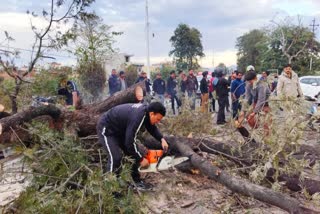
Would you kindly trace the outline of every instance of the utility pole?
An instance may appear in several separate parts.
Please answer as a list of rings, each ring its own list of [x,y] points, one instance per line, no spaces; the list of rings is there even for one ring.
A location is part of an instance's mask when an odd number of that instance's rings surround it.
[[[146,74],[147,72],[147,77],[150,78],[150,60],[149,45],[149,27],[148,12],[148,0],[146,0],[146,44],[147,60],[147,69]]]
[[[315,35],[315,31],[317,26],[318,28],[319,24],[316,24],[316,22],[315,17],[312,21],[312,24],[310,25],[312,28],[313,35],[311,43],[311,49],[310,64],[310,71],[312,71],[312,60],[313,60],[312,58],[313,48],[313,44],[314,38],[313,38]]]

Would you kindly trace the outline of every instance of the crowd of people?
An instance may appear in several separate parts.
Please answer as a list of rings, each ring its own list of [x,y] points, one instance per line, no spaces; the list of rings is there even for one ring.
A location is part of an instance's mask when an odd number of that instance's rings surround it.
[[[287,96],[302,97],[302,92],[297,74],[292,69],[290,64],[285,66],[281,75],[275,74],[270,75],[269,70],[263,70],[259,76],[252,64],[247,67],[245,72],[236,70],[231,73],[227,79],[226,74],[223,68],[218,67],[211,74],[211,78],[208,71],[202,72],[202,78],[199,85],[194,70],[190,69],[187,75],[181,70],[176,71],[172,70],[168,79],[164,80],[161,73],[157,73],[152,85],[145,72],[141,72],[136,82],[138,82],[146,80],[146,86],[147,96],[151,91],[150,86],[152,86],[155,99],[164,105],[166,97],[170,99],[172,111],[175,116],[177,109],[180,113],[183,97],[189,97],[191,109],[195,109],[195,101],[196,93],[200,91],[201,103],[201,112],[216,112],[216,100],[219,107],[217,111],[217,124],[221,125],[226,123],[226,117],[225,113],[232,111],[232,117],[237,120],[241,111],[241,100],[246,103],[253,106],[253,111],[250,115],[252,117],[262,111],[268,111],[268,104],[267,100],[271,93],[280,96]],[[127,87],[124,76],[124,72],[120,71],[119,77],[113,68],[111,77],[109,79],[109,90],[111,95],[118,91],[125,90]]]
[[[271,76],[269,71],[262,71],[259,79],[258,74],[255,70],[254,66],[250,65],[247,67],[246,72],[239,71],[237,70],[233,72],[228,80],[224,77],[224,73],[218,69],[215,71],[212,84],[219,104],[219,109],[217,119],[217,124],[226,124],[225,115],[226,104],[228,101],[229,91],[231,95],[232,107],[232,117],[241,124],[241,123],[245,117],[248,121],[249,125],[254,128],[257,127],[256,116],[262,112],[266,114],[270,112],[270,109],[268,101],[271,95],[280,97],[278,98],[291,97],[296,98],[303,97],[303,95],[297,74],[292,69],[291,65],[288,64],[283,67],[283,71],[279,77],[275,74]],[[242,104],[250,105],[251,109],[245,113],[242,109]]]

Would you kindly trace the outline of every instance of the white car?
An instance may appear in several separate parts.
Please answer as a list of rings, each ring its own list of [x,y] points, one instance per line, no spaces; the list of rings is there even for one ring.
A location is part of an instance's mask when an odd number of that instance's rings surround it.
[[[316,95],[318,95],[320,92],[320,76],[302,76],[304,77],[300,77],[299,79],[303,94],[306,96],[310,97],[314,99]]]

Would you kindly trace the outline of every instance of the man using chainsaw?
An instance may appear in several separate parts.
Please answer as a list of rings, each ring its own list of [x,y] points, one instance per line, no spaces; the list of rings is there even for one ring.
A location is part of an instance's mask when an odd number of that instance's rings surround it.
[[[121,169],[121,161],[123,157],[123,153],[134,159],[131,174],[136,187],[143,189],[148,189],[151,187],[142,181],[138,169],[140,165],[143,168],[148,167],[149,163],[137,146],[136,138],[138,133],[143,125],[149,133],[160,142],[165,153],[168,149],[168,144],[158,129],[155,124],[159,123],[166,113],[165,107],[159,102],[153,102],[148,105],[140,103],[132,104],[124,104],[113,107],[101,116],[97,125],[97,133],[99,138],[99,142],[106,150],[108,155],[107,172],[114,172],[118,175]]]

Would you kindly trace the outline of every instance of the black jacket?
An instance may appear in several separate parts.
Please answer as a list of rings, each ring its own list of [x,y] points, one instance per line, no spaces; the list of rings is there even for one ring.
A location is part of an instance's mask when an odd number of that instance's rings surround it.
[[[151,84],[149,79],[146,79],[145,86],[146,86],[146,90],[149,94],[151,90],[150,87],[152,84]],[[139,76],[135,83],[141,82],[145,80],[145,77],[144,79],[141,75],[140,78]]]
[[[219,97],[223,97],[228,96],[229,88],[228,90],[229,83],[230,82],[223,77],[222,77],[220,78],[219,79],[217,85],[215,87],[217,96]]]
[[[109,91],[110,95],[112,95],[120,90],[120,83],[121,85],[119,77],[116,75],[111,75],[109,78],[108,82],[109,86]]]
[[[58,89],[58,95],[63,95],[67,98],[65,99],[66,105],[73,105],[73,94],[71,93],[76,92],[77,92],[78,96],[79,94],[79,93],[77,89],[76,85],[73,81],[69,80],[68,80],[65,87],[63,88]]]
[[[163,95],[165,92],[165,81],[162,79],[155,79],[153,83],[153,90],[155,93]]]
[[[139,103],[134,104],[130,103],[131,104],[124,104],[116,106],[111,109],[102,115],[99,120],[97,130],[102,130],[102,128],[105,128],[105,136],[115,136],[124,139],[123,145],[130,156],[140,161],[143,158],[139,151],[137,147],[136,142],[137,134],[143,125],[149,133],[160,142],[163,136],[156,126],[151,124],[150,121],[149,115],[147,111],[147,105]]]
[[[200,88],[201,94],[209,93],[208,92],[208,86],[207,79],[203,77],[201,81],[200,82]]]
[[[176,79],[174,79],[171,77],[169,77],[167,81],[167,93],[172,96],[176,95],[177,91],[176,90],[177,83]]]

